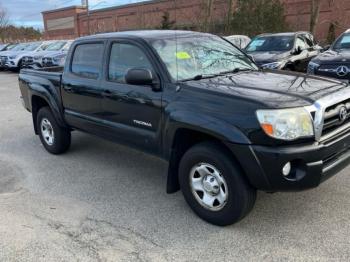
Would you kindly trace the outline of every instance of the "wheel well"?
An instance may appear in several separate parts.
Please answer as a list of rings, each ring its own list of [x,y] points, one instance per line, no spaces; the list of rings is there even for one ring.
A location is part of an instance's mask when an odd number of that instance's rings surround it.
[[[295,64],[291,63],[287,63],[284,68],[287,69],[292,70],[290,71],[295,71]]]
[[[215,143],[221,146],[225,150],[234,158],[233,154],[221,140],[214,136],[201,132],[189,129],[180,129],[176,131],[173,141],[169,163],[167,185],[167,193],[172,193],[177,192],[180,188],[178,177],[178,169],[180,161],[182,157],[188,149],[199,143],[206,141],[210,141]]]
[[[37,114],[42,107],[49,107],[49,105],[46,101],[46,100],[38,96],[33,96],[32,99],[32,115],[34,128],[35,134],[38,134],[37,123],[36,118],[37,120]]]

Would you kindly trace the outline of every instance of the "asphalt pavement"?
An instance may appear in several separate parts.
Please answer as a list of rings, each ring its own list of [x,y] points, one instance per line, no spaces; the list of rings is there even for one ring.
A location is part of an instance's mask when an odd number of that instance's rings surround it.
[[[0,261],[190,261],[350,261],[350,167],[346,169],[316,189],[297,193],[280,193],[270,194],[259,192],[255,208],[243,221],[228,227],[219,227],[208,224],[197,217],[186,204],[180,192],[169,195],[165,193],[167,164],[158,159],[128,148],[79,132],[72,132],[72,148],[65,155],[56,156],[48,154],[33,131],[31,115],[21,106],[17,74],[1,71],[0,76]]]

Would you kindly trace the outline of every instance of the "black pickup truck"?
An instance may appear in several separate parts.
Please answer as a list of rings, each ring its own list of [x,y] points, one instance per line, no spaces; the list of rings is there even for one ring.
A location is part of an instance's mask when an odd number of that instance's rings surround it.
[[[188,204],[204,220],[217,225],[227,225],[238,221],[248,214],[256,201],[256,190],[270,192],[303,190],[315,187],[345,167],[350,162],[350,89],[347,84],[334,80],[292,72],[262,70],[245,54],[224,39],[210,34],[182,31],[132,31],[88,36],[76,40],[70,48],[64,68],[53,68],[49,71],[24,69],[20,72],[19,81],[22,101],[26,109],[32,113],[34,130],[49,153],[58,154],[67,151],[71,142],[71,131],[78,130],[131,146],[153,154],[169,162],[167,192],[172,193],[181,189]]]

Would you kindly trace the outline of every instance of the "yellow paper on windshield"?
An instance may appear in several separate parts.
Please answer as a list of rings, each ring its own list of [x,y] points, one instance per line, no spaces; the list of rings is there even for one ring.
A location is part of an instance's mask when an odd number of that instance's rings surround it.
[[[191,57],[187,52],[183,51],[179,52],[177,52],[176,55],[177,58],[180,59],[190,59]]]

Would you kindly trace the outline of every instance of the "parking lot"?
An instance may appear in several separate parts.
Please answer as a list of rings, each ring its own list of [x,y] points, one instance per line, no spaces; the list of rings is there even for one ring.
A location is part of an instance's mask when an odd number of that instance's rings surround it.
[[[78,132],[73,132],[72,148],[69,152],[60,156],[54,156],[47,153],[33,132],[31,116],[20,104],[17,73],[0,72],[0,261],[241,261],[282,260],[305,261],[345,261],[350,259],[350,183],[349,168],[316,189],[298,193],[259,193],[255,208],[247,218],[235,225],[222,228],[211,225],[199,219],[186,204],[180,192],[170,195],[165,192],[167,166],[164,162],[136,151]]]

